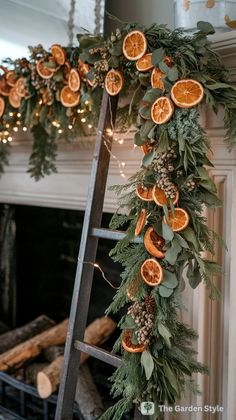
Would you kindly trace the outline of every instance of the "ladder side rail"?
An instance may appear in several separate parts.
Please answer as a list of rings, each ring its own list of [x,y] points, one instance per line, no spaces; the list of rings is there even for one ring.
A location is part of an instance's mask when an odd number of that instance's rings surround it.
[[[88,190],[87,204],[85,212],[84,220],[74,286],[66,344],[64,358],[64,363],[59,391],[55,420],[71,420],[73,415],[73,407],[76,388],[79,372],[79,362],[80,352],[76,349],[74,344],[76,340],[82,341],[83,340],[87,319],[94,269],[93,264],[86,264],[88,261],[94,264],[96,256],[98,242],[98,238],[89,236],[90,229],[95,226],[100,227],[101,223],[104,198],[110,158],[110,154],[107,148],[111,147],[112,137],[108,130],[113,128],[115,121],[115,116],[117,105],[118,97],[110,97],[104,90],[101,108],[93,160],[90,180]]]

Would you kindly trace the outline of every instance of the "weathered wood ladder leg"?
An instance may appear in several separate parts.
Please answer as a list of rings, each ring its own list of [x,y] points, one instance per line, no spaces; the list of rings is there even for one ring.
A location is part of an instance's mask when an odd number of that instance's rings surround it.
[[[56,420],[67,420],[72,419],[72,414],[77,380],[79,372],[79,358],[81,348],[76,347],[76,342],[82,342],[86,325],[88,311],[94,270],[93,264],[87,264],[87,262],[94,263],[96,257],[98,238],[88,235],[93,227],[100,227],[101,223],[103,206],[110,156],[106,146],[111,147],[112,137],[109,131],[115,122],[115,116],[118,97],[109,97],[104,91],[102,102],[92,166],[85,214],[78,261],[71,307],[68,334],[65,350],[64,364],[58,398],[56,414]]]
[[[80,352],[84,351],[92,356],[116,367],[120,365],[120,357],[117,356],[95,346],[89,345],[83,342],[89,306],[91,290],[93,278],[93,274],[98,242],[98,238],[103,238],[115,240],[120,240],[126,235],[120,232],[100,228],[101,222],[106,183],[108,172],[110,158],[110,154],[108,150],[111,146],[112,140],[111,131],[115,123],[115,116],[118,98],[116,97],[109,97],[104,91],[102,102],[98,127],[98,131],[94,153],[85,214],[75,281],[71,307],[68,333],[65,351],[64,364],[58,398],[55,420],[71,420],[73,417],[73,409],[75,393],[79,372],[79,362]],[[136,409],[135,418],[137,420],[142,418]]]

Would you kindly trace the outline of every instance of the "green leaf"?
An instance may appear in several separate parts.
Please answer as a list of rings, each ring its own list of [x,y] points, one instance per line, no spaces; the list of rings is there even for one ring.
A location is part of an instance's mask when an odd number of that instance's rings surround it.
[[[122,321],[120,325],[119,324],[119,328],[124,329],[136,329],[137,326],[133,318],[129,315],[127,315]]]
[[[175,236],[179,243],[182,248],[188,249],[189,247],[189,246],[185,239],[179,234],[175,234]]]
[[[155,150],[153,150],[151,151],[145,155],[142,162],[142,166],[147,167],[151,164],[155,155]]]
[[[147,350],[146,350],[142,352],[141,359],[141,364],[144,368],[147,381],[148,380],[151,378],[154,368],[154,362],[151,353]]]
[[[170,338],[171,338],[171,334],[167,327],[162,323],[158,323],[158,331],[160,335],[164,338],[164,340],[168,346],[169,347],[171,347]]]
[[[188,227],[182,231],[182,234],[187,241],[193,244],[195,250],[198,251],[200,247],[199,242],[196,235],[194,231],[191,227]]]
[[[112,56],[117,56],[117,57],[121,56],[123,52],[122,49],[122,40],[119,41],[114,44],[113,44],[111,48],[109,48],[109,51]]]
[[[169,140],[167,130],[163,130],[161,133],[159,140],[158,146],[156,152],[159,153],[165,152],[168,149],[169,145]]]
[[[229,85],[225,83],[222,83],[218,82],[220,83],[208,84],[204,84],[206,85],[204,86],[210,90],[225,89],[231,89],[233,88]]]
[[[170,69],[164,61],[162,61],[159,63],[159,67],[162,72],[166,74],[168,74],[168,73]]]
[[[137,144],[135,145],[140,146],[146,143],[147,140],[145,138],[145,141],[142,137],[141,139],[140,131],[137,131],[134,136],[134,144]]]
[[[178,137],[179,151],[181,152],[185,150],[185,140],[182,134],[181,133]]]
[[[157,98],[161,96],[162,92],[161,90],[156,88],[151,88],[153,89],[149,89],[145,94],[143,98],[143,101],[146,102],[153,103]]]
[[[131,99],[129,107],[129,116],[132,112],[132,110],[133,106],[138,104],[141,100],[143,96],[143,92],[141,84],[139,84],[135,91],[134,92],[134,93]]]
[[[213,194],[217,192],[216,186],[215,185],[213,181],[209,178],[208,180],[204,180],[199,183],[199,185],[211,193],[213,193]]]
[[[207,35],[212,34],[216,33],[215,32],[215,30],[213,26],[208,22],[203,21],[199,21],[198,23],[197,21],[197,28],[202,32]]]
[[[110,68],[117,68],[119,65],[119,57],[113,55],[113,56],[110,57],[108,61],[108,63]]]
[[[168,288],[162,285],[160,285],[158,289],[158,291],[161,297],[166,298],[170,297],[173,292],[173,289]]]
[[[164,282],[163,280],[162,285],[170,289],[174,289],[178,285],[178,281],[175,273],[172,272],[168,270],[164,270]]]
[[[142,85],[146,87],[150,85],[150,74],[148,73],[141,73],[140,71],[139,76],[139,80]]]
[[[144,139],[146,143],[147,142],[148,136],[148,135],[153,128],[155,127],[155,123],[151,120],[147,120],[147,122],[146,120],[142,126],[141,125],[140,131],[140,135],[143,141]]]
[[[149,119],[150,121],[151,117],[151,107],[149,105],[145,105],[143,106],[139,109],[139,113],[143,119],[144,118],[145,120]]]
[[[174,82],[175,81],[178,79],[179,75],[178,70],[176,66],[175,66],[171,68],[170,68],[167,74],[167,76],[169,80]]]
[[[167,379],[169,383],[173,388],[176,392],[178,394],[179,394],[179,390],[175,374],[173,372],[167,363],[168,362],[165,362],[164,367],[164,372]]]
[[[152,54],[151,60],[153,65],[156,67],[158,66],[158,65],[163,59],[165,55],[165,52],[163,48],[159,48],[155,50],[154,50]]]
[[[171,241],[173,239],[174,235],[173,231],[172,230],[169,225],[163,222],[162,223],[162,234],[163,238],[167,241]]]
[[[173,240],[171,244],[171,247],[166,251],[165,256],[165,260],[170,263],[168,264],[174,265],[176,262],[178,255],[181,250],[182,249],[177,240]]]
[[[198,268],[195,268],[192,272],[191,274],[187,275],[188,277],[189,282],[190,286],[194,289],[198,287],[197,286],[201,283],[202,279],[201,275]]]

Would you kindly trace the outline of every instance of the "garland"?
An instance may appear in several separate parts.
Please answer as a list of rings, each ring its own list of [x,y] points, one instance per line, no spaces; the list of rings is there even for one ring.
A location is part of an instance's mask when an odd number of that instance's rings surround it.
[[[236,141],[236,90],[227,80],[227,73],[217,54],[210,49],[207,35],[215,32],[212,26],[205,22],[198,22],[198,30],[191,38],[180,29],[171,31],[164,26],[155,24],[147,29],[138,24],[128,24],[107,39],[87,34],[78,35],[79,47],[66,49],[53,45],[50,53],[39,47],[31,49],[31,59],[9,62],[13,67],[13,72],[4,69],[0,82],[1,94],[8,85],[8,91],[3,100],[1,121],[3,133],[18,124],[31,129],[35,138],[30,163],[30,171],[37,179],[55,169],[56,141],[59,130],[63,130],[63,136],[83,130],[84,119],[95,127],[103,87],[112,95],[132,92],[132,98],[128,107],[118,108],[118,128],[129,126],[136,120],[137,130],[134,141],[145,152],[141,168],[129,181],[127,185],[113,187],[119,197],[119,209],[112,219],[110,225],[111,229],[124,228],[127,236],[110,252],[113,260],[122,264],[121,285],[107,311],[115,313],[128,304],[128,310],[119,323],[122,333],[113,350],[122,354],[121,364],[112,377],[112,391],[118,402],[104,413],[102,420],[118,420],[136,404],[146,401],[155,403],[155,414],[150,417],[154,420],[163,418],[159,406],[163,404],[172,405],[181,398],[186,388],[198,393],[197,386],[191,377],[194,372],[207,373],[207,368],[198,362],[191,343],[198,336],[190,327],[179,321],[179,312],[182,307],[181,294],[186,282],[194,289],[203,281],[212,299],[220,294],[210,278],[221,269],[213,259],[205,259],[201,252],[208,251],[213,257],[215,241],[219,240],[224,247],[224,242],[208,227],[202,213],[203,207],[214,208],[221,205],[216,193],[216,188],[206,169],[213,166],[207,157],[210,146],[205,134],[199,123],[198,103],[204,103],[216,112],[223,105],[225,113],[226,142],[231,149]],[[5,145],[2,141],[0,152],[1,162],[6,163]],[[14,96],[20,106],[14,108]],[[193,97],[188,93],[193,89]]]

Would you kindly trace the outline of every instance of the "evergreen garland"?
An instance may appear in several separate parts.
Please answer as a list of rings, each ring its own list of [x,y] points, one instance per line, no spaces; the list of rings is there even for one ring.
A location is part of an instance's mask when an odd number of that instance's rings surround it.
[[[121,352],[122,358],[121,364],[112,377],[112,394],[120,400],[102,415],[101,420],[118,420],[137,403],[138,407],[142,401],[152,401],[155,405],[155,414],[151,416],[152,420],[161,419],[163,415],[158,406],[164,404],[172,405],[189,389],[193,392],[200,392],[191,376],[196,372],[207,373],[207,368],[197,361],[192,342],[198,338],[196,332],[179,320],[179,311],[184,308],[180,297],[187,281],[194,290],[202,281],[206,286],[212,299],[218,297],[219,292],[211,278],[221,270],[216,262],[202,256],[203,252],[207,251],[214,256],[215,241],[225,244],[207,225],[202,213],[204,206],[213,209],[221,205],[216,188],[206,169],[214,167],[207,156],[210,149],[210,144],[199,122],[199,112],[197,106],[189,107],[173,106],[171,118],[165,123],[157,124],[152,113],[153,105],[160,98],[169,100],[178,81],[188,79],[198,82],[204,95],[204,106],[210,106],[215,113],[223,105],[225,113],[226,142],[230,150],[236,143],[235,113],[236,109],[236,89],[228,82],[228,75],[217,54],[211,48],[206,35],[214,33],[213,27],[205,22],[199,22],[197,32],[189,37],[180,29],[171,31],[164,25],[154,24],[148,29],[136,23],[128,24],[107,38],[87,34],[78,35],[79,48],[63,50],[70,67],[76,68],[81,77],[80,104],[65,109],[60,96],[65,82],[65,64],[57,67],[52,56],[40,46],[31,49],[30,61],[19,60],[13,63],[15,77],[23,77],[27,94],[21,102],[20,111],[23,124],[32,129],[35,138],[30,163],[30,173],[37,179],[55,170],[56,145],[58,124],[70,138],[70,124],[77,135],[83,129],[82,118],[77,117],[82,111],[84,118],[96,125],[102,90],[106,85],[108,73],[113,69],[117,70],[123,85],[121,95],[132,95],[129,104],[118,110],[118,130],[136,123],[137,129],[134,139],[136,145],[142,147],[145,153],[140,170],[125,185],[112,187],[118,195],[119,207],[110,224],[111,228],[127,227],[125,236],[110,253],[113,260],[122,264],[121,284],[106,314],[115,313],[129,303],[128,313],[119,322],[122,333],[114,346],[114,352]],[[151,54],[151,66],[160,73],[162,85],[154,87],[151,81],[150,71],[138,71],[134,60],[126,59],[123,48],[125,37],[133,31],[141,31],[146,42],[147,52]],[[159,281],[153,286],[146,281],[142,269],[144,264],[151,259],[159,268]],[[37,63],[43,59],[46,67],[55,69],[50,83],[37,75]],[[14,123],[17,118],[9,101],[5,99],[5,109],[2,113],[1,122],[2,132],[9,124],[9,115],[13,114]],[[176,205],[184,212],[187,220],[183,228],[176,230],[171,222],[177,212]],[[149,196],[148,201],[142,192],[155,191],[156,187],[164,192],[167,201],[161,205]],[[147,216],[137,238],[136,230],[142,211]],[[6,161],[5,145],[0,143],[0,157],[2,162]],[[146,238],[151,227],[154,238],[149,237],[152,247],[148,246]],[[86,74],[79,73],[81,63],[88,65]],[[4,70],[0,85],[0,93],[8,73]],[[158,256],[153,253],[153,247],[159,251]]]

